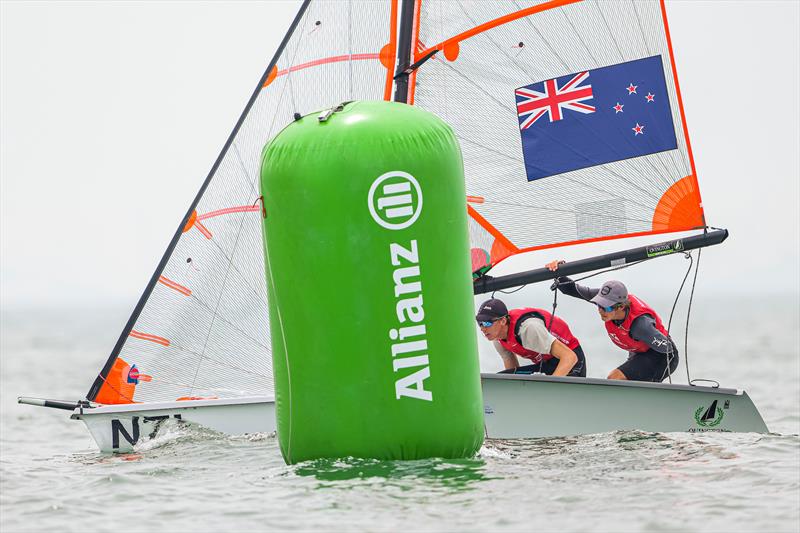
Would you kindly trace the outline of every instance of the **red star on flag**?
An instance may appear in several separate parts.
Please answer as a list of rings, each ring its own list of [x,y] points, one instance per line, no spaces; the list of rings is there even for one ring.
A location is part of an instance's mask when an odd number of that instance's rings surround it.
[[[648,102],[653,102],[654,100],[654,95],[650,93],[649,92],[646,96],[647,103]]]
[[[635,132],[635,136],[645,133],[643,131],[644,126],[637,123],[635,127],[631,129]]]
[[[620,113],[618,112],[623,112],[623,109],[624,105],[623,105],[618,102],[617,103],[613,108],[615,110],[615,114]]]
[[[627,88],[629,96],[631,94],[636,94],[636,90],[638,86],[636,86],[631,83]]]

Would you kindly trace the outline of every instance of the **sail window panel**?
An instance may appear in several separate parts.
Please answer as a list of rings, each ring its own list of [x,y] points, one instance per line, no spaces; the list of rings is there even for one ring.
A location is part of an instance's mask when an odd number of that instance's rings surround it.
[[[625,204],[620,198],[611,200],[590,202],[576,205],[576,239],[588,239],[600,237],[607,235],[623,234],[629,232],[625,217]]]

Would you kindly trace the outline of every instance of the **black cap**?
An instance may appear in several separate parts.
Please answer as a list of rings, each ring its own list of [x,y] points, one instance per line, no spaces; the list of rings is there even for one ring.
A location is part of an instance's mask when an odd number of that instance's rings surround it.
[[[508,315],[508,311],[506,306],[500,299],[489,299],[481,304],[475,319],[481,321],[491,321]]]

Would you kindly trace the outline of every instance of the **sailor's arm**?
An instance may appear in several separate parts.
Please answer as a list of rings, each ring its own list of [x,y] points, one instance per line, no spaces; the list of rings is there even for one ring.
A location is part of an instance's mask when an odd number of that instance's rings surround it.
[[[636,318],[631,325],[630,332],[630,336],[635,340],[648,344],[651,349],[661,354],[677,353],[677,349],[671,339],[666,336],[656,328],[655,319],[649,315],[643,315]]]
[[[568,277],[563,276],[555,279],[551,289],[558,288],[563,294],[588,301],[590,301],[599,291],[599,289],[586,287],[577,284]],[[565,262],[562,260],[557,260],[544,265],[550,270],[555,272],[560,264]]]
[[[552,376],[566,376],[577,362],[577,355],[548,331],[543,320],[536,318],[530,318],[525,320],[520,328],[520,338],[523,347],[541,353],[548,353],[560,360]]]
[[[505,370],[514,369],[519,368],[519,363],[517,358],[515,354],[506,349],[498,342],[494,340],[493,345],[503,361]]]
[[[569,348],[556,338],[551,345],[550,353],[559,360],[558,364],[552,375],[555,376],[567,376],[574,366],[578,361],[577,355]]]

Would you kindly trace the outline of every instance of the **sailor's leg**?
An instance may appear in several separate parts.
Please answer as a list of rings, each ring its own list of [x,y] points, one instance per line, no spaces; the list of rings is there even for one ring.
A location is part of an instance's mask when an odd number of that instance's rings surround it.
[[[610,372],[607,378],[608,379],[622,380],[626,380],[628,379],[624,373],[619,369],[621,368],[616,368]]]

